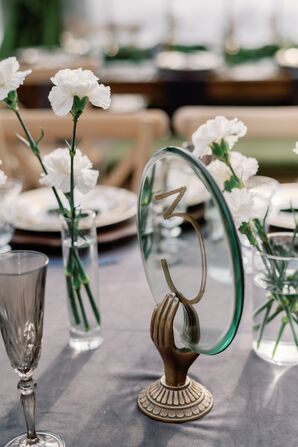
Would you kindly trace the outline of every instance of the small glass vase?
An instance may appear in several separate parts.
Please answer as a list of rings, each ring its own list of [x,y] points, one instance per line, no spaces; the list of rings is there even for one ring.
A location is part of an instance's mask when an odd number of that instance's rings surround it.
[[[291,257],[279,255],[269,255],[265,253],[256,252],[254,256],[253,297],[254,306],[253,317],[253,348],[257,355],[265,360],[278,365],[290,366],[298,364],[298,237],[290,232],[273,233],[268,235],[270,243],[274,243],[274,247],[280,247],[280,253],[292,252]]]
[[[101,320],[99,306],[98,262],[97,240],[94,211],[88,210],[81,210],[79,216],[73,219],[61,217],[62,223],[62,244],[65,273],[67,297],[68,308],[70,320],[70,336],[69,345],[74,349],[78,351],[83,351],[95,349],[100,346],[103,340],[101,333]]]

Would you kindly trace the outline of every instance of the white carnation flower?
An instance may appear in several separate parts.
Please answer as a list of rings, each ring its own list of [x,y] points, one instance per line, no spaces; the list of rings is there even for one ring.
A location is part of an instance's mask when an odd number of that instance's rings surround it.
[[[57,72],[55,76],[51,78],[51,80],[55,86],[50,90],[49,99],[54,112],[60,116],[64,116],[72,110],[74,96],[81,98],[88,97],[89,101],[95,106],[105,109],[109,108],[111,99],[110,96],[110,87],[107,87],[102,84],[98,84],[98,79],[91,70],[75,69],[74,70],[68,69],[64,69]]]
[[[260,200],[256,197],[254,192],[246,188],[239,189],[235,188],[230,192],[224,192],[224,196],[226,200],[234,220],[236,227],[239,228],[243,222],[247,222],[251,220],[256,218],[263,219],[268,209],[268,201]]]
[[[258,163],[256,159],[252,157],[247,157],[236,151],[235,151],[231,153],[230,158],[231,164],[236,174],[242,181],[245,184],[250,177],[254,176],[257,172],[259,167]]]
[[[213,160],[207,167],[208,170],[217,183],[222,192],[224,189],[224,182],[230,178],[232,174],[230,169],[229,168],[225,163],[218,160]]]
[[[294,153],[298,155],[298,140],[295,145],[295,148],[293,150]]]
[[[237,119],[237,118],[230,120],[223,116],[217,116],[213,119],[208,121],[197,129],[192,136],[192,140],[195,148],[193,152],[195,156],[200,157],[207,155],[211,155],[212,151],[210,147],[211,143],[215,142],[219,143],[223,138],[226,142],[231,150],[238,139],[246,134],[247,129],[243,122]]]
[[[267,199],[263,197],[258,196],[257,194],[253,194],[253,202],[252,215],[252,219],[258,219],[262,220],[264,219],[266,214],[270,208],[270,201]]]
[[[233,169],[238,178],[240,178],[244,184],[253,176],[257,173],[258,169],[258,163],[256,159],[251,157],[247,157],[238,152],[235,151],[230,154],[230,161]],[[224,185],[225,181],[231,177],[232,173],[228,166],[225,163],[218,160],[213,160],[207,167],[208,170],[217,182],[220,189],[224,191]]]
[[[19,64],[16,57],[10,57],[5,59],[0,62],[0,99],[1,101],[7,98],[8,94],[12,91],[17,90],[19,86],[23,83],[27,75],[29,75],[33,70],[19,71]]]
[[[70,159],[69,150],[66,148],[58,148],[43,158],[43,162],[46,168],[48,173],[42,175],[40,182],[49,186],[57,188],[66,193],[70,192]],[[82,154],[80,150],[77,149],[74,159],[74,185],[81,193],[85,194],[94,188],[97,182],[98,175],[98,171],[92,169],[92,164],[88,157]]]
[[[4,185],[6,183],[7,179],[7,177],[5,173],[1,170],[0,171],[0,186]],[[2,162],[0,159],[0,164],[1,166]]]
[[[230,192],[224,192],[224,196],[226,200],[234,220],[236,227],[239,228],[243,222],[247,222],[257,216],[254,216],[254,202],[253,195],[247,188],[239,189],[235,188]]]

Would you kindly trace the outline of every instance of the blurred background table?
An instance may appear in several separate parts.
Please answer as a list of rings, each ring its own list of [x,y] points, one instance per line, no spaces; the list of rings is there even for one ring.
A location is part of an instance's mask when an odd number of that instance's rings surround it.
[[[39,366],[35,374],[38,383],[37,396],[37,427],[52,430],[62,435],[68,447],[199,447],[278,447],[282,446],[296,447],[298,434],[296,413],[298,405],[297,384],[298,367],[286,369],[263,362],[251,350],[250,293],[248,289],[243,316],[239,331],[232,345],[223,353],[215,357],[201,356],[191,369],[191,374],[209,388],[214,395],[214,407],[211,413],[202,420],[180,425],[158,423],[146,418],[137,408],[137,394],[144,386],[159,378],[162,372],[162,362],[149,336],[149,324],[154,305],[144,274],[136,241],[124,245],[100,255],[100,275],[101,307],[104,331],[104,343],[99,349],[88,353],[75,354],[67,345],[67,314],[62,264],[59,258],[52,258],[48,270],[43,349]],[[13,373],[1,342],[0,349],[0,428],[0,445],[24,429],[23,415],[16,386],[17,376]]]
[[[111,86],[112,94],[139,94],[144,96],[148,105],[152,107],[160,107],[171,114],[178,108],[184,105],[291,105],[298,104],[297,83],[291,76],[278,70],[263,78],[262,73],[258,76],[258,68],[249,68],[249,72],[245,73],[244,66],[239,74],[232,68],[213,73],[205,77],[199,77],[190,79],[181,77],[166,79],[160,75],[152,62],[140,63],[113,63],[102,67],[98,67],[98,61],[88,58],[81,58],[71,64],[71,68],[79,67],[96,69],[101,82]],[[55,67],[36,67],[24,86],[20,90],[20,99],[27,108],[49,107],[47,97],[51,85],[50,78],[59,68]],[[175,91],[174,98],[171,94]]]

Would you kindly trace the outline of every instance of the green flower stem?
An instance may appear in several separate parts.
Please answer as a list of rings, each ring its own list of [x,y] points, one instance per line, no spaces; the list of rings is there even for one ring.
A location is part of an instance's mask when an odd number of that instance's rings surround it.
[[[75,296],[72,281],[72,277],[67,274],[66,272],[66,278],[67,290],[70,303],[72,311],[76,325],[80,325],[81,323],[75,299]]]
[[[83,285],[86,291],[92,309],[96,320],[99,325],[100,323],[100,315],[95,301],[90,287],[89,279],[86,274],[81,262],[79,256],[74,247],[70,247],[68,258],[66,271],[66,275],[70,276],[75,284],[75,288],[81,311],[83,317],[84,323],[87,321],[85,313],[82,309],[83,304],[81,298],[80,300],[81,295],[78,295],[77,290]],[[70,298],[72,304],[73,301],[73,290]],[[90,325],[85,324],[85,328],[88,326],[90,329]]]
[[[76,288],[75,290],[79,304],[83,320],[84,324],[85,331],[87,332],[90,330],[90,326],[86,315],[80,291],[80,288]]]
[[[90,302],[90,304],[93,310],[97,323],[100,324],[101,322],[100,316],[96,303],[95,303],[93,295],[91,291],[89,282],[82,285],[84,285],[84,286]]]
[[[84,268],[82,264],[78,254],[76,250],[75,249],[73,254],[74,256],[74,260],[75,260],[78,271],[79,276],[82,283],[82,284],[90,282],[89,281],[89,279],[85,272]]]
[[[272,353],[272,357],[273,359],[275,355],[280,341],[285,328],[287,323],[287,321],[283,320],[280,327],[275,343],[274,348]]]
[[[267,265],[267,261],[262,255],[262,259],[267,272],[268,278],[272,277],[272,282],[278,282],[283,281],[283,275],[286,270],[286,265],[283,266],[281,270],[276,261],[272,259],[270,262],[270,266]],[[298,341],[292,317],[287,305],[282,298],[277,294],[272,294],[275,301],[278,302],[282,309],[285,313],[288,319],[295,343],[298,349]],[[266,233],[258,220],[254,220],[256,230],[263,244],[265,250],[261,250],[271,255],[273,254],[270,242]],[[265,303],[264,309],[267,308],[264,318],[261,324],[258,338],[257,347],[259,348],[260,343],[264,332],[265,325],[269,323],[268,319],[268,315],[271,309],[271,307],[267,307],[268,303]],[[276,350],[279,342],[276,338]]]
[[[81,280],[81,282],[85,289],[91,306],[97,322],[99,325],[101,321],[99,311],[95,301],[91,290],[90,285],[89,279],[86,274],[83,266],[77,253],[74,250],[74,256],[78,270],[79,276]]]
[[[17,109],[12,109],[15,113],[27,138],[28,142],[33,153],[37,158],[41,166],[44,173],[47,174],[47,171],[42,161],[39,148],[32,136],[25,123],[21,116],[21,115]],[[55,187],[52,187],[55,196],[58,203],[60,213],[64,216],[65,210],[58,193]]]
[[[262,321],[260,324],[254,327],[255,331],[259,329],[257,344],[258,349],[259,348],[265,327],[268,324],[276,317],[279,313],[284,312],[286,316],[288,322],[289,322],[294,341],[298,350],[298,340],[295,329],[294,325],[295,319],[291,314],[291,310],[289,310],[288,305],[284,302],[283,298],[277,294],[272,294],[273,299],[265,303],[266,304],[257,309],[261,311],[266,309],[266,311]],[[280,308],[274,313],[270,317],[269,315],[274,301],[279,303]],[[277,336],[275,343],[277,348],[279,341]],[[256,315],[254,313],[254,318]],[[263,309],[260,308],[263,307]]]
[[[73,247],[70,247],[69,250],[68,258],[66,268],[66,275],[67,273],[70,277],[72,275],[73,269]]]
[[[298,341],[294,325],[292,316],[290,310],[289,312],[288,304],[284,302],[284,296],[280,296],[279,294],[273,293],[272,292],[272,296],[276,302],[278,302],[280,306],[285,313],[288,319],[295,343],[298,349]],[[277,279],[274,272],[273,275],[273,281],[278,281],[278,277]],[[266,316],[266,321],[264,317],[263,324],[265,320],[265,324],[267,324],[267,318]]]
[[[236,180],[236,184],[238,184],[237,188],[238,187],[240,189],[244,188],[245,185],[244,184],[242,180],[237,175],[233,168],[231,163],[230,160],[226,163],[230,170],[234,179]]]
[[[255,317],[271,304],[273,304],[274,300],[274,298],[270,298],[267,302],[264,302],[266,303],[260,306],[254,311],[253,316],[254,317]]]
[[[284,312],[285,312],[286,316],[288,319],[293,336],[297,348],[298,350],[298,340],[292,317],[291,312],[290,312],[287,304],[283,302],[283,297],[279,297],[277,294],[277,296],[274,294],[275,297],[282,307]]]
[[[72,310],[75,320],[76,324],[80,324],[81,322],[79,317],[76,302],[75,303],[75,297],[78,301],[81,312],[84,324],[85,329],[87,332],[90,328],[90,324],[88,322],[85,311],[80,291],[81,285],[83,285],[85,289],[96,320],[99,325],[100,323],[100,315],[91,290],[89,283],[89,278],[87,277],[78,255],[74,247],[70,247],[65,274],[66,276],[68,293]],[[84,283],[82,280],[82,275],[84,279]]]
[[[75,212],[74,193],[74,186],[75,188],[74,179],[74,159],[76,152],[76,132],[77,128],[78,118],[73,118],[73,128],[71,144],[70,153],[71,160],[70,173],[70,203],[72,224],[73,230],[74,228],[74,221],[76,216]]]
[[[286,312],[289,322],[290,326],[293,336],[297,349],[298,351],[298,340],[296,332],[293,321],[293,319],[290,313],[287,308]]]
[[[83,303],[80,291],[80,285],[83,285],[85,289],[97,323],[100,324],[100,315],[91,290],[90,288],[89,279],[82,264],[75,245],[77,241],[76,217],[76,210],[74,200],[74,159],[76,152],[76,135],[78,119],[80,115],[78,114],[73,114],[73,128],[71,144],[69,152],[70,152],[71,163],[70,170],[70,186],[69,201],[71,213],[70,222],[70,227],[72,254],[72,261],[74,262],[73,269],[73,276],[76,282],[76,292],[80,307],[86,332],[91,328],[87,320]]]
[[[80,325],[81,323],[77,307],[74,289],[73,278],[74,263],[73,260],[73,249],[74,248],[70,247],[68,257],[65,273],[67,287],[67,291],[72,311],[76,325]]]
[[[240,178],[238,177],[231,164],[229,160],[228,164],[228,168],[229,167],[234,177],[238,179],[237,180],[243,184]]]
[[[298,230],[298,224],[296,220],[296,217],[295,219],[295,227],[292,238],[289,250],[288,252],[288,256],[290,256],[294,249],[295,245],[296,238]],[[293,209],[292,210],[292,214],[295,216]]]
[[[267,308],[263,319],[261,323],[258,335],[257,342],[257,348],[259,349],[263,334],[268,317],[271,310],[272,304],[270,304]]]
[[[295,310],[297,303],[296,305],[297,299],[297,295],[295,299],[295,300],[292,301],[292,303],[289,314],[290,318],[289,320],[290,326],[294,336],[295,341],[297,349],[298,349],[298,341],[294,325],[294,322],[297,326],[298,329],[298,321],[295,314]]]
[[[267,319],[266,324],[268,324],[278,315],[284,310],[280,308],[279,308],[272,314]],[[258,331],[261,325],[262,324],[257,324],[255,325],[254,325],[253,329],[256,331]]]

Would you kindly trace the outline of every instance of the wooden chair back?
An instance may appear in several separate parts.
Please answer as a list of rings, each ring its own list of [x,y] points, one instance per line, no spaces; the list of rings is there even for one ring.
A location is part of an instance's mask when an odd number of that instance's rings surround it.
[[[123,186],[130,177],[129,189],[137,191],[143,169],[151,153],[154,140],[165,137],[169,130],[168,118],[165,112],[156,109],[146,110],[129,114],[119,114],[90,109],[82,115],[79,122],[77,134],[79,142],[78,146],[84,145],[83,151],[90,157],[96,167],[100,158],[100,142],[106,139],[119,140],[131,140],[131,147],[105,178],[101,179],[101,183],[116,186]],[[0,110],[0,156],[3,160],[10,174],[19,168],[22,172],[26,173],[27,187],[37,187],[40,169],[29,149],[20,147],[16,133],[23,135],[21,127],[14,114],[7,110]],[[41,148],[51,146],[51,150],[57,147],[65,147],[65,139],[71,140],[72,122],[71,116],[63,117],[57,117],[51,110],[23,109],[22,115],[34,138],[38,138],[42,128],[45,134],[41,144]]]
[[[255,138],[298,138],[298,106],[255,107],[229,107],[207,106],[186,106],[180,108],[174,113],[173,120],[173,124],[174,130],[189,142],[193,133],[200,125],[205,123],[209,119],[222,115],[228,118],[238,118],[244,122],[248,129],[248,137]]]

